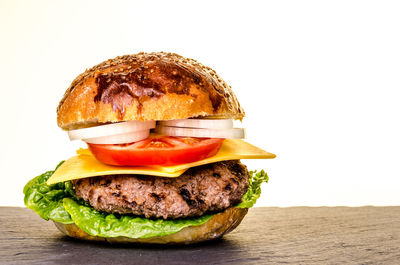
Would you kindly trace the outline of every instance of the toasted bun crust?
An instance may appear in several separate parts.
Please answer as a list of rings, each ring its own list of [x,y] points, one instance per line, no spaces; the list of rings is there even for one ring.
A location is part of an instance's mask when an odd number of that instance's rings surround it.
[[[217,214],[204,224],[199,226],[191,226],[183,229],[177,233],[162,237],[142,238],[137,239],[124,237],[107,238],[89,235],[74,224],[63,224],[56,222],[54,222],[57,228],[66,235],[75,238],[91,241],[106,241],[112,243],[123,243],[172,244],[191,244],[210,240],[222,237],[224,234],[228,233],[237,227],[249,210],[246,209],[231,207],[222,212]]]
[[[74,129],[104,123],[132,120],[164,120],[179,119],[202,116],[214,116],[226,118],[243,119],[244,112],[230,87],[210,68],[190,59],[171,53],[158,52],[156,53],[141,53],[133,55],[127,55],[108,60],[99,64],[79,75],[67,90],[57,109],[57,120],[60,127],[66,130]]]

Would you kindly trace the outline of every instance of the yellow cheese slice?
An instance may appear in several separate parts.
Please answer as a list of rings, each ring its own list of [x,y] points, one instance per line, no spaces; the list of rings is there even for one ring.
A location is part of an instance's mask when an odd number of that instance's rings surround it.
[[[177,177],[181,175],[185,170],[181,170],[173,172],[163,172],[155,168],[134,166],[130,167],[124,167],[112,166],[104,164],[98,161],[93,155],[82,154],[73,157],[65,161],[54,173],[46,182],[49,185],[70,180],[98,176],[110,175],[123,174],[130,174],[151,175],[165,177]]]
[[[189,168],[216,162],[221,161],[240,159],[264,159],[275,158],[274,154],[265,151],[242,140],[232,139],[225,139],[219,151],[215,156],[198,161],[174,166],[140,166],[122,167],[106,165],[97,160],[88,149],[79,149],[77,152],[78,155],[66,160],[54,173],[47,181],[48,186],[59,182],[96,176],[123,174],[130,174],[151,175],[163,177],[178,177]]]
[[[154,168],[157,168],[161,171],[170,173],[182,170],[185,170],[192,167],[213,163],[221,161],[241,159],[268,159],[275,158],[276,155],[265,151],[242,140],[236,139],[225,139],[220,149],[216,155],[199,161],[178,165],[166,167],[160,166],[154,166]]]

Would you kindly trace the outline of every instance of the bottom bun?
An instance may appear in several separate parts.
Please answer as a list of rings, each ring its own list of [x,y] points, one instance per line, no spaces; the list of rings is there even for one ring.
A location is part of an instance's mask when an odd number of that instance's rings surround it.
[[[176,233],[165,236],[158,237],[144,238],[113,237],[108,238],[89,235],[74,224],[65,224],[54,222],[57,228],[66,235],[75,238],[91,241],[106,241],[112,243],[133,243],[156,244],[189,244],[202,242],[219,238],[228,233],[237,227],[249,210],[247,209],[232,207],[220,213],[216,214],[204,224],[197,226],[193,226],[187,227]]]

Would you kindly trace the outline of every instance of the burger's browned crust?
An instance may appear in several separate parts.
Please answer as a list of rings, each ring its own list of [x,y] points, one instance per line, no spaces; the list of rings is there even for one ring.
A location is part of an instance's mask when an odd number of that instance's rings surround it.
[[[68,236],[84,240],[93,241],[106,241],[112,243],[136,243],[159,244],[191,244],[210,240],[222,237],[224,234],[228,233],[237,227],[249,210],[246,209],[231,207],[222,212],[215,215],[208,221],[204,224],[199,226],[191,226],[183,229],[177,233],[161,237],[143,238],[133,238],[121,237],[107,238],[89,235],[74,224],[64,224],[55,222],[56,227],[62,232]]]
[[[155,53],[141,53],[133,55],[126,55],[105,61],[84,72],[76,78],[66,92],[57,109],[57,120],[60,127],[67,130],[102,123],[115,122],[131,120],[166,120],[205,116],[214,116],[228,118],[240,119],[244,118],[244,112],[230,86],[223,81],[212,69],[192,59],[189,59],[173,53],[159,52]]]

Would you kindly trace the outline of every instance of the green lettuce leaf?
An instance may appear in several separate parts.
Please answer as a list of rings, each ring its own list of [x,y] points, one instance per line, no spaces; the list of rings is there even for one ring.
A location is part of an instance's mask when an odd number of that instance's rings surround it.
[[[235,207],[242,208],[250,208],[254,205],[261,194],[261,184],[265,182],[268,182],[269,178],[267,174],[264,170],[259,171],[261,172],[254,171],[250,171],[249,186],[249,187],[246,193],[242,198],[242,202]]]
[[[155,219],[148,219],[141,217],[130,215],[121,215],[99,212],[94,209],[83,200],[76,197],[72,183],[69,181],[48,186],[46,182],[55,171],[49,171],[27,182],[23,190],[25,196],[24,201],[26,206],[34,211],[46,220],[51,220],[65,224],[75,223],[81,229],[91,235],[105,237],[116,237],[121,236],[133,238],[146,238],[160,236],[164,236],[178,232],[184,228],[190,226],[197,226],[205,223],[214,215],[205,215],[195,218],[188,218],[171,220]],[[235,206],[241,208],[248,208],[252,207],[260,196],[261,190],[261,184],[268,181],[268,176],[263,170],[259,172],[250,172],[249,187],[248,191],[243,197],[241,203]],[[61,162],[57,167],[63,163]]]
[[[184,228],[190,226],[197,226],[205,223],[214,215],[205,215],[195,218],[170,220],[158,219],[148,219],[140,217],[136,217],[131,215],[117,215],[99,212],[91,207],[85,206],[80,204],[74,200],[69,198],[63,199],[64,206],[70,214],[75,224],[84,231],[91,235],[105,237],[115,237],[122,236],[132,238],[147,238],[159,236],[164,236],[178,232]]]
[[[50,219],[59,222],[66,224],[74,223],[73,222],[69,214],[65,209],[62,202],[62,199],[70,196],[65,189],[65,183],[58,183],[50,186],[46,184],[47,179],[52,175],[54,171],[49,171],[33,179],[26,184],[23,190],[25,195],[24,200],[25,205],[29,208],[33,210],[42,218],[46,220]]]

